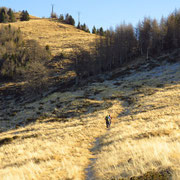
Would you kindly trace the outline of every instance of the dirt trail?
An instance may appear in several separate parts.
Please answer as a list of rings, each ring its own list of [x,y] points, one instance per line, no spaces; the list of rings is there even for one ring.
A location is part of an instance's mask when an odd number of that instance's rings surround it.
[[[118,109],[119,109],[116,105],[116,108],[110,113],[108,114],[113,114],[112,122],[111,127],[106,129],[103,135],[100,136],[94,139],[93,146],[89,151],[90,151],[92,156],[89,160],[90,160],[90,162],[88,166],[85,170],[85,179],[88,180],[97,180],[98,178],[95,173],[94,168],[95,163],[97,159],[97,154],[101,147],[101,144],[104,137],[105,139],[105,135],[106,136],[108,132],[110,132],[112,127],[116,125],[119,122],[117,121]],[[106,128],[105,125],[105,119],[104,122],[104,128]]]
[[[85,170],[86,178],[86,180],[93,180],[97,179],[94,171],[93,167],[97,158],[96,157],[96,150],[99,148],[100,144],[100,138],[96,138],[95,142],[94,143],[94,147],[91,149],[90,150],[92,154],[94,157],[92,158],[90,158],[90,162],[88,166]]]

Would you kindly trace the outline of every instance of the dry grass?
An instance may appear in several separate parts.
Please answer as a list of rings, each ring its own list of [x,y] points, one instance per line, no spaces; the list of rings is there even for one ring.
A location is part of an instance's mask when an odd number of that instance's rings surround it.
[[[89,149],[93,146],[93,142],[95,138],[105,133],[104,115],[106,110],[101,111],[92,113],[93,114],[82,115],[77,118],[69,118],[67,123],[60,118],[55,117],[43,118],[39,118],[38,122],[25,128],[10,131],[1,134],[0,158],[2,162],[0,166],[0,174],[3,179],[76,179],[85,179],[85,174],[84,169],[89,165],[89,158],[93,157]],[[62,101],[67,99],[69,94],[62,94]],[[49,97],[52,101],[54,97],[61,97],[61,94],[57,94],[53,97]],[[44,100],[49,102],[49,98]],[[24,117],[25,115],[29,112],[24,112]],[[111,110],[115,110],[113,106]],[[74,102],[74,107],[77,105]]]
[[[117,119],[118,123],[106,134],[100,145],[96,163],[94,165],[94,169],[96,173],[97,179],[119,179],[123,178],[127,179],[144,174],[144,180],[147,172],[157,172],[161,170],[170,168],[173,172],[173,179],[179,179],[180,175],[180,144],[179,140],[180,136],[179,124],[180,120],[180,84],[169,84],[171,80],[168,75],[174,72],[167,68],[163,73],[154,80],[153,74],[148,78],[141,76],[135,77],[131,76],[127,78],[126,96],[136,97],[136,102],[126,108],[126,112],[120,113]],[[177,75],[174,78],[180,79],[179,68],[173,73]],[[155,87],[161,83],[165,85],[164,89]],[[137,86],[142,86],[138,89],[133,87]],[[119,90],[122,90],[123,83]],[[147,95],[149,90],[151,95]],[[132,80],[137,77],[136,81]],[[154,177],[155,179],[159,179],[158,177]],[[154,90],[152,94],[152,89]]]
[[[180,176],[180,144],[179,140],[180,136],[180,86],[179,82],[180,76],[180,64],[175,65],[165,65],[149,72],[139,72],[123,79],[118,79],[101,83],[95,83],[74,92],[55,93],[39,101],[24,106],[7,122],[13,125],[21,122],[24,123],[32,122],[33,123],[15,130],[11,130],[1,133],[0,142],[0,176],[3,180],[8,179],[92,179],[118,179],[134,177],[142,175],[147,176],[147,172],[165,172],[168,168],[172,173],[175,180]],[[109,113],[113,116],[113,121],[111,129],[106,131],[104,116]],[[94,166],[88,171],[93,171],[87,174],[86,169],[89,165]],[[92,164],[90,158],[96,158]],[[94,144],[97,137],[99,142]],[[3,128],[7,129],[5,123]]]
[[[12,25],[18,28],[22,31],[23,35],[26,40],[32,40],[30,39],[36,40],[44,47],[48,44],[53,55],[57,55],[61,53],[67,53],[72,52],[73,49],[77,46],[83,47],[84,48],[89,49],[89,47],[93,47],[94,40],[98,37],[94,35],[87,33],[83,31],[79,30],[73,26],[53,21],[49,19],[33,19],[29,21],[28,21],[12,23]]]
[[[20,16],[21,12],[15,12],[15,16],[17,20],[20,20]],[[30,19],[40,19],[40,18],[35,16],[29,15]]]

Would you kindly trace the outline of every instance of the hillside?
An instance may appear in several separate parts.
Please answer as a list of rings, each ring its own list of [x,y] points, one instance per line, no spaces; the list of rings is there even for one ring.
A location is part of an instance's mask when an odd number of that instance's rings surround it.
[[[48,61],[48,68],[54,70],[45,77],[52,83],[48,86],[42,86],[40,91],[37,95],[29,92],[42,80],[37,75],[37,70],[35,85],[28,91],[25,87],[29,81],[18,81],[10,82],[4,81],[0,86],[0,175],[1,179],[8,179],[12,180],[17,179],[73,179],[77,180],[90,179],[100,180],[108,179],[112,180],[117,179],[124,180],[129,179],[133,180],[156,179],[160,179],[167,180],[172,179],[177,180],[180,176],[180,145],[179,141],[180,133],[180,74],[179,49],[176,49],[170,53],[155,58],[145,58],[141,57],[127,63],[122,67],[93,76],[82,78],[78,86],[75,83],[76,74],[71,65],[72,61],[68,56],[61,58],[57,58],[60,53],[67,54],[72,53],[75,48],[79,46],[89,50],[94,47],[95,40],[98,36],[83,32],[70,25],[64,24],[48,19],[41,19],[30,16],[34,19],[26,22],[17,22],[10,24],[21,29],[23,36],[25,40],[36,40],[44,47],[48,45],[54,57]],[[105,116],[109,114],[112,116],[112,127],[107,130],[105,122]],[[33,76],[31,72],[30,76],[31,80]],[[78,62],[82,66],[81,61]]]
[[[72,52],[73,49],[78,46],[88,49],[90,48],[88,47],[93,47],[94,40],[95,40],[97,36],[87,33],[83,31],[79,30],[73,26],[57,22],[53,20],[47,19],[32,19],[32,20],[24,22],[19,21],[15,23],[12,23],[12,25],[18,28],[22,31],[24,39],[27,40],[32,40],[30,39],[36,40],[43,46],[49,45],[50,48],[53,56],[57,55],[61,53],[67,53]]]
[[[55,92],[46,97],[31,103],[14,104],[17,103],[13,99],[6,109],[1,108],[1,130],[5,132],[0,133],[0,176],[4,179],[131,179],[166,179],[178,179],[180,176],[180,145],[179,141],[180,133],[180,63],[170,64],[166,62],[149,61],[142,63],[136,63],[117,70],[105,75],[100,75],[98,79],[91,82],[85,86],[63,92]],[[104,117],[109,113],[113,118],[111,129],[106,130]],[[48,20],[37,20],[32,23],[39,23],[56,24],[57,30],[59,25]],[[30,22],[18,23],[24,26]],[[42,42],[47,42],[43,35]],[[23,32],[26,33],[25,26]],[[34,36],[38,32],[33,32]]]
[[[17,20],[20,20],[20,16],[21,12],[16,12],[14,13]],[[29,15],[29,16],[31,20],[34,19],[39,19],[41,18],[31,15]]]

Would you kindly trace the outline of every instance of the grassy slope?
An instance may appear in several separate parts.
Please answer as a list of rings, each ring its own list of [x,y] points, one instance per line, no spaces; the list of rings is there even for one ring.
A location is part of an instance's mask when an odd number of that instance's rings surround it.
[[[33,39],[37,40],[41,45],[45,47],[47,45],[49,45],[52,53],[53,55],[57,55],[62,52],[68,53],[72,51],[77,45],[86,48],[92,47],[92,43],[93,43],[96,37],[96,36],[85,32],[78,29],[70,25],[65,24],[53,21],[49,19],[32,19],[32,20],[25,22],[20,22],[13,23],[13,26],[18,27],[20,28],[23,33],[24,37],[26,40]]]
[[[117,89],[121,95],[124,91],[124,96],[130,98],[129,103],[124,106],[127,106],[124,112],[119,112],[118,121],[112,129],[108,132],[107,132],[100,145],[94,169],[100,179],[113,178],[129,178],[133,176],[139,176],[145,173],[144,178],[145,180],[146,172],[157,171],[168,170],[173,171],[173,178],[177,180],[180,175],[180,145],[179,141],[180,133],[180,86],[179,82],[180,78],[180,66],[178,65],[167,66],[165,65],[148,72],[137,73],[134,75],[124,79],[124,83],[120,81],[120,85]],[[161,178],[157,176],[153,179],[170,179],[169,175],[164,174]]]
[[[20,19],[21,12],[15,12],[15,16],[17,20],[21,20]],[[29,15],[30,19],[40,19],[40,18],[35,16]]]
[[[67,79],[76,75],[74,71],[72,69],[72,63],[73,63],[71,59],[67,59],[68,57],[66,54],[72,53],[75,49],[78,46],[86,49],[89,50],[94,47],[94,45],[95,41],[98,36],[79,30],[73,26],[57,22],[55,20],[47,19],[43,19],[33,16],[30,15],[31,19],[30,21],[18,21],[14,23],[9,23],[13,26],[20,29],[22,33],[25,40],[37,40],[42,47],[49,45],[52,56],[57,56],[61,53],[65,54],[65,58],[60,60],[56,57],[52,60],[50,64],[54,69],[56,73],[55,78],[59,81],[63,81]],[[4,89],[9,89],[7,88],[11,86],[15,89],[18,87],[19,83],[12,83],[8,84],[3,82],[2,86],[2,88],[0,84],[0,91]],[[16,13],[16,17],[19,18],[20,13]],[[2,24],[1,22],[0,26],[7,26],[7,24]]]
[[[142,67],[140,72],[135,72],[127,77],[105,81],[102,83],[95,83],[73,92],[55,93],[42,100],[21,107],[8,123],[32,121],[37,118],[37,121],[25,127],[1,133],[0,142],[0,176],[6,179],[78,179],[93,178],[97,179],[126,178],[142,175],[152,170],[157,171],[170,168],[173,172],[174,180],[180,175],[180,145],[179,141],[180,133],[179,129],[180,125],[180,95],[180,86],[179,82],[180,76],[180,63],[172,65],[163,65],[147,72],[143,72],[144,67]],[[105,127],[104,116],[110,113],[113,118],[113,123],[111,128],[108,132]],[[90,158],[97,158],[92,162]]]

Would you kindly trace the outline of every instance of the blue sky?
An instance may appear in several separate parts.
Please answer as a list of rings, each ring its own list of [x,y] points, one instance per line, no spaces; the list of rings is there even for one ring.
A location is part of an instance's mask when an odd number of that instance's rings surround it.
[[[110,26],[115,27],[125,21],[127,23],[131,23],[135,26],[139,20],[143,20],[144,16],[148,17],[155,18],[159,20],[162,16],[166,17],[177,8],[178,10],[180,7],[180,0],[85,0],[32,0],[28,1],[22,0],[0,0],[0,6],[5,6],[13,9],[16,11],[23,10],[27,10],[32,15],[40,17],[49,17],[51,10],[51,4],[54,4],[54,10],[58,15],[67,13],[71,14],[74,18],[77,23],[78,19],[78,12],[80,12],[80,17],[81,23],[86,23],[91,30],[94,24],[98,28],[102,26],[105,29],[109,28]]]

